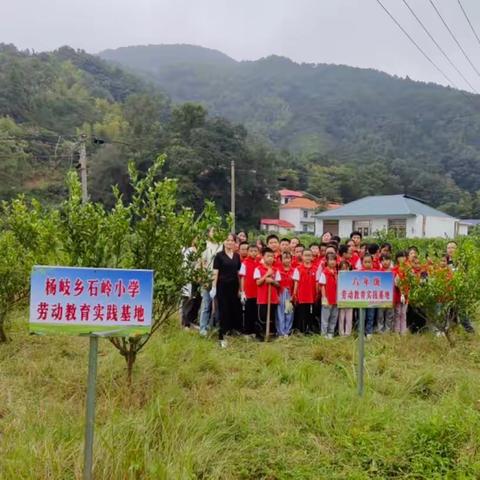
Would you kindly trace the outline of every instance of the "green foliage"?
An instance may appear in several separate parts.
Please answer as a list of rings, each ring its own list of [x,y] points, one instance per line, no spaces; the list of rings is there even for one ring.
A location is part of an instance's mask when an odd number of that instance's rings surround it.
[[[58,215],[54,212],[50,212],[40,206],[38,202],[28,202],[22,197],[9,203],[3,202],[1,206],[0,235],[0,248],[2,253],[0,257],[0,343],[7,340],[5,325],[9,313],[17,303],[25,300],[29,291],[30,274],[34,264],[55,264],[62,256],[62,251],[57,236],[59,226]]]

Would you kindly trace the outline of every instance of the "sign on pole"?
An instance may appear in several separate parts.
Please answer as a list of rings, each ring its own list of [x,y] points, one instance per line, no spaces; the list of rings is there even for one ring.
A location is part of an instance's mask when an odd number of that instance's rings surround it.
[[[152,320],[153,270],[134,270],[64,267],[34,266],[31,279],[30,332],[40,334],[61,334],[72,335],[101,333],[112,335],[142,335],[150,332]]]
[[[394,280],[392,271],[340,271],[338,278],[337,301],[338,307],[345,308],[393,308],[393,302]]]
[[[365,309],[369,308],[393,308],[394,279],[393,272],[389,271],[340,271],[338,276],[337,305],[341,308],[358,308],[358,358],[357,381],[357,389],[359,396],[363,396],[364,388],[365,337]]]
[[[34,266],[31,279],[30,318],[30,332],[40,334],[89,335],[90,339],[86,407],[84,459],[83,480],[93,480],[93,454],[98,340],[98,336],[133,336],[146,334],[151,331],[153,294],[153,270],[127,270],[117,269]]]

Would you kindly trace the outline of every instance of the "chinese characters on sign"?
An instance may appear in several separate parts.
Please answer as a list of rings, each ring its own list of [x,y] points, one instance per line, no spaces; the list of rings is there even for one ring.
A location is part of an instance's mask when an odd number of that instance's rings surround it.
[[[368,271],[340,271],[338,279],[337,302],[339,307],[366,308],[389,308],[393,306],[393,295],[394,281],[392,272]]]
[[[116,331],[125,333],[125,328],[132,334],[146,333],[150,330],[153,288],[153,272],[145,270],[127,270],[59,267],[34,267],[31,280],[30,330],[37,333],[65,333],[76,334],[97,331]]]

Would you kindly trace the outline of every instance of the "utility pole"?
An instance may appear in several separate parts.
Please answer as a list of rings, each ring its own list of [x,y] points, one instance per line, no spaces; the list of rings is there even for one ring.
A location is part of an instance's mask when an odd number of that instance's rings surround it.
[[[236,214],[235,209],[235,162],[232,158],[231,163],[231,204],[232,226],[232,233],[236,232],[235,218]]]
[[[80,156],[79,160],[80,168],[80,172],[82,188],[82,202],[86,204],[88,200],[87,177],[87,165],[86,142],[86,135],[82,134],[80,137],[79,144],[80,149],[79,152]]]

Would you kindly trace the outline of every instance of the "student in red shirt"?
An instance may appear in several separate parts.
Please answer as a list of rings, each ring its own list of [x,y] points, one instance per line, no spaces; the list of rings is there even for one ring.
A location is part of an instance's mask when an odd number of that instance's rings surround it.
[[[281,254],[288,252],[290,253],[290,240],[287,238],[282,238],[280,241],[280,250]]]
[[[393,324],[394,318],[394,308],[376,308],[376,313],[377,333],[387,333],[392,331]],[[380,258],[380,271],[392,271],[392,266],[391,255],[387,253],[383,253]]]
[[[292,237],[290,240],[290,252],[292,255],[292,257],[295,253],[295,250],[296,246],[300,244],[300,242],[299,238],[295,237]]]
[[[352,247],[343,244],[339,246],[338,250],[339,262],[344,261],[351,262],[352,254]]]
[[[315,267],[318,267],[319,264],[322,259],[320,255],[320,247],[318,243],[315,242],[310,244],[309,249],[311,250],[313,258],[312,262]]]
[[[248,256],[248,250],[249,246],[248,242],[244,241],[239,244],[238,251],[241,261],[244,261]]]
[[[337,295],[337,284],[338,280],[337,263],[336,255],[329,253],[326,258],[326,265],[319,278],[319,284],[321,288],[322,299],[321,322],[321,334],[327,338],[332,340],[338,320]]]
[[[239,272],[240,280],[240,289],[241,301],[244,306],[244,319],[243,332],[246,336],[255,333],[255,324],[257,316],[257,304],[256,300],[257,296],[257,285],[253,275],[258,264],[258,248],[256,244],[251,244],[248,248],[248,257],[243,261]]]
[[[355,247],[354,240],[350,240],[346,243],[350,250],[351,254],[351,256],[349,262],[353,270],[359,270],[361,267],[361,262],[360,257]]]
[[[270,234],[266,239],[267,247],[271,249],[274,255],[274,264],[275,268],[279,269],[280,268],[282,264],[280,246],[280,242],[278,236],[274,234]]]
[[[313,257],[312,252],[308,249],[303,251],[302,264],[298,265],[293,273],[294,289],[293,300],[296,305],[294,322],[297,329],[304,333],[312,333],[319,329],[315,324],[314,307],[317,297],[317,293],[316,270],[312,263]]]
[[[277,335],[280,337],[288,337],[291,332],[293,324],[293,308],[292,299],[294,286],[294,282],[292,277],[294,269],[291,266],[291,254],[285,251],[282,255],[282,268],[279,270],[281,278],[280,282],[279,303],[277,308],[276,323]]]
[[[258,313],[255,331],[257,339],[264,340],[265,336],[267,321],[270,323],[270,333],[275,336],[275,319],[277,306],[279,302],[279,296],[278,291],[280,284],[281,276],[279,270],[274,267],[274,253],[269,247],[265,247],[263,255],[263,263],[258,264],[255,270],[254,275],[257,285],[257,303]],[[270,303],[270,315],[267,319],[268,307],[268,303]],[[269,289],[270,291],[270,299],[269,296]]]
[[[368,246],[368,252],[372,257],[372,270],[377,270],[377,271],[381,269],[381,267],[380,254],[381,256],[379,244],[373,243],[369,245]]]
[[[350,235],[350,240],[352,240],[354,244],[354,250],[358,253],[360,250],[362,239],[362,235],[360,231],[352,231]]]
[[[292,267],[295,268],[299,265],[302,264],[303,258],[303,253],[305,248],[303,244],[299,244],[295,246],[294,255],[292,259]]]

